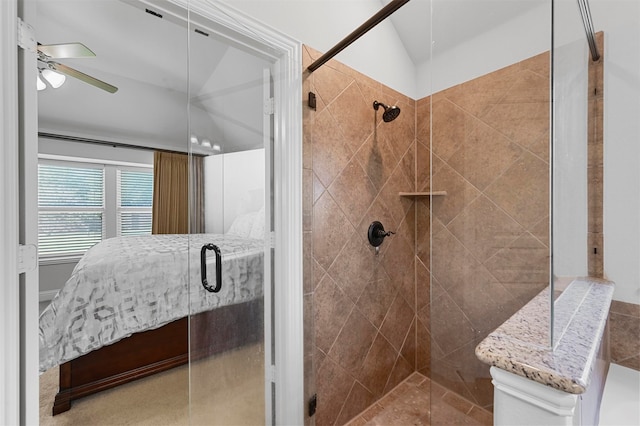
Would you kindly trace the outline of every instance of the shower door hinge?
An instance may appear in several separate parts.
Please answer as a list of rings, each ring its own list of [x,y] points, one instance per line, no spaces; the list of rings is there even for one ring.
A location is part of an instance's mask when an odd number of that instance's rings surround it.
[[[35,31],[32,26],[26,23],[20,18],[18,16],[17,21],[17,42],[19,47],[25,50],[27,50],[33,53],[37,53],[37,44],[36,40]]]
[[[18,274],[20,274],[36,270],[38,265],[37,254],[37,247],[32,244],[27,245],[19,245],[18,248],[18,266],[17,264]]]
[[[274,98],[272,97],[264,100],[263,109],[265,115],[273,115],[274,113],[275,108],[274,103]]]

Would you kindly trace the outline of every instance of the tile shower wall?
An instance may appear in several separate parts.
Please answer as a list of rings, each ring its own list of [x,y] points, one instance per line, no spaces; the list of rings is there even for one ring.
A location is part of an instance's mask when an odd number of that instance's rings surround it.
[[[418,271],[431,269],[431,316],[418,314],[420,319],[419,336],[431,331],[431,379],[481,406],[490,408],[494,400],[488,367],[476,359],[474,350],[479,341],[548,285],[549,267],[548,214],[549,134],[549,55],[543,54],[432,95],[431,183],[427,177],[429,151],[428,134],[418,133],[417,160],[420,189],[445,190],[447,195],[433,198],[431,230],[433,251],[430,266],[428,262],[429,227],[426,218],[429,212],[427,201],[419,201],[417,208]],[[429,109],[427,99],[418,102],[418,122],[425,121]]]
[[[415,231],[415,207],[412,199],[399,197],[398,193],[415,189],[415,101],[392,90],[334,61],[330,61],[311,74],[304,73],[304,95],[311,91],[317,95],[317,110],[311,110],[303,99],[304,143],[303,156],[305,277],[306,361],[306,395],[317,392],[317,414],[307,422],[320,425],[344,424],[377,400],[416,370],[416,297],[414,263]],[[396,231],[395,235],[385,240],[378,256],[366,239],[370,222],[380,220],[387,230]],[[400,106],[402,112],[394,122],[382,123],[382,110],[373,111],[373,100]],[[305,46],[303,66],[307,66],[320,54]]]
[[[610,342],[611,362],[618,364],[631,369],[640,370],[640,305],[613,300],[611,305],[609,317]]]

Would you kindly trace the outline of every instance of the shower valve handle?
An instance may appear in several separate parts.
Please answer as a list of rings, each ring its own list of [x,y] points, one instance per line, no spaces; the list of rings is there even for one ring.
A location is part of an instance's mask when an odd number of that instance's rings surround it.
[[[392,231],[385,231],[385,230],[381,222],[377,221],[373,221],[369,227],[368,232],[368,239],[370,244],[374,247],[379,247],[382,243],[385,237],[391,236],[396,233]]]

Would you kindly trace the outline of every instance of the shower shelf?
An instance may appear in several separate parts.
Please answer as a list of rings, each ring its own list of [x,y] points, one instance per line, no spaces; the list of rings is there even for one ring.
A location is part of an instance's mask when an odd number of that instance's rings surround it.
[[[427,192],[399,192],[399,196],[404,197],[414,197],[433,196],[443,196],[447,195],[447,191],[429,191]]]

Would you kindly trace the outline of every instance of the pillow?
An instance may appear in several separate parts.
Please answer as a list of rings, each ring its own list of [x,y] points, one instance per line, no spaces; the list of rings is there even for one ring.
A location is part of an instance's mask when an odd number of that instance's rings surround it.
[[[256,214],[253,225],[249,234],[249,238],[258,239],[264,239],[265,235],[265,210],[264,205]]]
[[[230,227],[227,233],[239,236],[245,238],[249,238],[254,223],[259,212],[252,212],[242,215],[238,216],[233,222]]]

